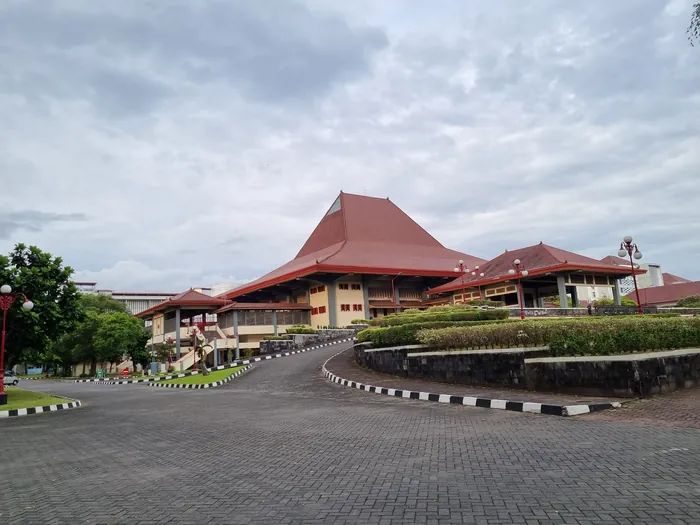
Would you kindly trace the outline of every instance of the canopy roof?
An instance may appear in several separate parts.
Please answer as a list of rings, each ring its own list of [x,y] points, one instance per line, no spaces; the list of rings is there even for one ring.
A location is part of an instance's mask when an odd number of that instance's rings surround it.
[[[294,259],[286,264],[256,280],[220,295],[229,299],[297,278],[317,273],[339,273],[404,275],[446,277],[454,275],[453,269],[459,260],[464,260],[468,266],[484,263],[483,259],[446,248],[388,199],[349,194],[341,192]]]
[[[546,274],[552,272],[582,270],[609,275],[613,274],[622,277],[631,274],[631,268],[615,264],[610,264],[542,243],[535,245],[506,252],[480,266],[478,270],[473,270],[476,275],[472,276],[470,271],[450,282],[432,289],[425,293],[432,295],[475,286],[481,286],[513,279],[508,272],[514,268],[513,263],[514,259],[520,259],[521,263],[520,268],[528,271],[528,277]],[[644,270],[637,270],[637,273],[644,273]]]
[[[135,315],[135,317],[149,317],[156,313],[162,312],[168,310],[178,307],[194,308],[199,307],[215,309],[226,304],[227,300],[217,297],[212,297],[197,291],[191,289],[182,293],[173,296],[161,302],[154,306]]]

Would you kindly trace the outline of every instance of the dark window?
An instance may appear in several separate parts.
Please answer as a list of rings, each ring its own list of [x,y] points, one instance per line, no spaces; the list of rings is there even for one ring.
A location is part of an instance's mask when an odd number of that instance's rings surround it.
[[[321,285],[323,286],[318,286],[317,290],[319,293],[325,291],[325,286]]]
[[[327,313],[326,312],[326,306],[320,306],[318,309],[318,313],[321,314]]]
[[[361,290],[361,285],[359,284],[352,284],[351,288],[353,289],[351,290]]]

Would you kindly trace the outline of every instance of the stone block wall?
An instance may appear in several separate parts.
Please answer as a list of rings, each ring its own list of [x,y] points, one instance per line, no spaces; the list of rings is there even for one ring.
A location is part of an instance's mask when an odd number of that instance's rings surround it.
[[[293,350],[297,348],[294,341],[290,339],[286,339],[284,340],[264,340],[260,341],[260,355],[274,354],[283,352],[287,352]]]

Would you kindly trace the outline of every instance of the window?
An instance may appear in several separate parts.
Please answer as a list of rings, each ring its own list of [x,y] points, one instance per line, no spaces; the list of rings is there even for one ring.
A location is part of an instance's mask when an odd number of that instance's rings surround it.
[[[317,293],[317,289],[318,288],[314,287],[310,289],[310,294],[314,294]]]
[[[319,308],[312,308],[312,315],[318,315],[319,311]]]
[[[341,304],[341,311],[350,311],[350,305],[348,304]]]
[[[349,285],[346,283],[343,283],[339,284],[339,289],[342,290],[347,290],[349,289]]]
[[[362,311],[362,304],[354,304],[353,307],[353,311]]]
[[[317,291],[320,293],[325,291],[325,286],[322,285],[317,287]]]
[[[354,290],[361,290],[361,284],[357,284],[353,283],[351,286],[351,289]]]
[[[319,307],[318,308],[318,313],[321,314],[325,314],[326,312],[326,306],[321,306]]]

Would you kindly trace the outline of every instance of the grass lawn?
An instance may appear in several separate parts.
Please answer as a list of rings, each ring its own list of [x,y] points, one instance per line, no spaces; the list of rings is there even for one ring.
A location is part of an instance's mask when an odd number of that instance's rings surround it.
[[[48,394],[30,391],[15,387],[6,387],[6,391],[8,395],[8,404],[4,405],[0,405],[0,411],[41,406],[61,404],[69,402],[68,399],[53,396]]]
[[[159,382],[159,384],[204,384],[211,383],[225,379],[244,368],[243,366],[210,372],[209,375],[205,376],[201,374],[195,375],[169,380]]]

